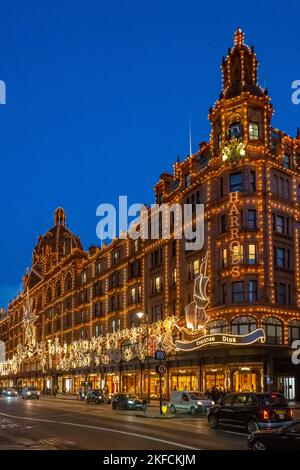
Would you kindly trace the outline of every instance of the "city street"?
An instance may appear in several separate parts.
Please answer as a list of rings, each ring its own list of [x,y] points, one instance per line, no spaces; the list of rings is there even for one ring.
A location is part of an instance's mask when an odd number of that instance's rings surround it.
[[[232,430],[219,429],[214,431],[209,428],[205,417],[184,415],[182,414],[170,419],[144,418],[141,412],[129,411],[113,411],[109,405],[91,405],[75,400],[66,400],[41,397],[39,401],[23,400],[19,397],[14,399],[0,398],[0,449],[42,449],[49,450],[53,449],[112,450],[137,450],[141,449],[156,450],[200,450],[231,449],[242,450],[247,448],[247,436],[237,430]],[[150,407],[147,414],[154,416],[158,414],[158,408]]]

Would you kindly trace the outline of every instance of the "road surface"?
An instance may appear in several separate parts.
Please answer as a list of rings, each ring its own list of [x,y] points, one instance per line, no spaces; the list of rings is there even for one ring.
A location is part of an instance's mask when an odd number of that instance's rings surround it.
[[[21,397],[15,398],[1,398],[0,400],[0,449],[40,449],[117,450],[201,450],[232,449],[241,450],[247,448],[247,435],[235,430],[211,430],[207,424],[206,417],[192,416],[182,414],[170,419],[144,418],[141,412],[114,410],[108,405],[88,405],[84,402],[43,397],[39,400],[22,400]],[[149,408],[148,415],[157,415],[157,408]]]

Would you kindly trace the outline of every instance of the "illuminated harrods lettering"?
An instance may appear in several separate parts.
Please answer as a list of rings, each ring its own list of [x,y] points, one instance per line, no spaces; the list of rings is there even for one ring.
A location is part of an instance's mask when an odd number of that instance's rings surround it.
[[[233,266],[231,270],[232,276],[236,278],[240,276],[240,265],[242,261],[243,252],[242,251],[242,246],[239,240],[240,213],[238,206],[239,198],[239,192],[233,192],[229,194],[229,220],[230,242],[229,247],[231,255],[231,263]]]

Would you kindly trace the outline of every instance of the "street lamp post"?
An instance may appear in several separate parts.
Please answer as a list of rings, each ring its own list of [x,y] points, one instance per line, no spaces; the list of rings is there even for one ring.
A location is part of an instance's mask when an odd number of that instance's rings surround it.
[[[149,358],[149,316],[143,312],[139,312],[135,315],[141,320],[143,318],[146,323],[147,327],[146,344],[146,359],[147,369],[148,381],[147,386],[147,402],[150,403],[150,377]]]

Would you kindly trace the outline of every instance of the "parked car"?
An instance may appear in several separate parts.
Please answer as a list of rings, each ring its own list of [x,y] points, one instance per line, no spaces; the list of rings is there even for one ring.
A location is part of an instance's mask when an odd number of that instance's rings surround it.
[[[143,403],[135,394],[117,393],[119,394],[115,394],[112,398],[112,409],[117,409],[132,410],[130,409],[137,410],[143,410]]]
[[[87,394],[86,399],[87,404],[91,403],[95,403],[99,404],[104,403],[110,403],[110,399],[108,396],[104,394],[102,390],[96,389],[91,389],[93,390],[89,390]]]
[[[4,396],[5,388],[1,387],[0,388],[0,397],[3,396]]]
[[[36,387],[23,387],[22,392],[22,399],[39,399],[40,395],[40,393]]]
[[[228,394],[216,405],[210,408],[208,412],[208,422],[211,428],[216,428],[220,425],[231,426],[237,426],[245,428],[250,434],[260,429],[269,429],[277,427],[281,427],[293,420],[292,411],[289,407],[283,395],[278,393],[248,393],[232,393]]]
[[[180,411],[192,414],[201,413],[206,413],[209,408],[214,405],[214,401],[208,397],[197,392],[193,391],[187,391],[175,391],[171,392],[169,406],[171,413],[175,414],[175,413]]]
[[[16,397],[18,396],[17,389],[13,388],[6,388],[4,391],[3,395],[6,397]]]
[[[250,450],[300,450],[300,420],[296,420],[286,425],[282,428],[273,430],[265,431],[258,431],[250,435],[248,439],[248,446]]]

